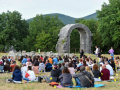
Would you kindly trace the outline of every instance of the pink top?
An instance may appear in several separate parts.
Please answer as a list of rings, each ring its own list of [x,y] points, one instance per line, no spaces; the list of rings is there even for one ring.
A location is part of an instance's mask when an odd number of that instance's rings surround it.
[[[75,71],[73,67],[69,67],[68,69],[69,69],[71,74],[74,75],[75,73]]]
[[[39,67],[37,66],[33,66],[33,70],[35,74],[39,74]]]

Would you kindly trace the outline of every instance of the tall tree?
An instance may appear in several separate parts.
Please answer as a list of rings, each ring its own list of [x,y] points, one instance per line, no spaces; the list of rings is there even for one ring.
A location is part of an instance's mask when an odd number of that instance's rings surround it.
[[[6,49],[10,49],[8,48],[12,46],[17,50],[21,50],[21,43],[23,40],[23,38],[26,38],[28,31],[29,24],[24,20],[22,20],[21,16],[22,16],[19,12],[15,11],[12,12],[8,11],[6,12],[8,13],[4,13],[4,11],[1,15],[0,13],[0,46],[1,46],[0,50],[2,50],[2,52],[5,48],[6,46]]]
[[[70,39],[70,52],[75,53],[76,53],[80,52],[80,48],[79,50],[80,46],[80,35],[77,29],[75,29],[71,32]]]
[[[97,10],[98,16],[97,14],[97,18],[99,18],[99,22],[98,29],[99,32],[102,37],[103,40],[102,45],[102,46],[106,47],[106,51],[107,50],[112,46],[115,47],[113,48],[117,50],[115,51],[118,51],[120,45],[119,40],[120,42],[120,0],[109,0],[109,4],[104,3],[102,6],[101,10]],[[115,52],[117,53],[119,52]]]
[[[58,36],[58,34],[63,25],[64,25],[62,21],[60,21],[57,15],[55,16],[50,16],[36,15],[35,19],[34,17],[33,20],[34,21],[30,21],[29,32],[29,36],[27,36],[26,43],[27,41],[27,45],[30,45],[27,47],[31,47],[28,49],[32,50],[36,50],[36,48],[40,48],[42,50],[49,50],[47,49],[52,50],[50,49],[55,50],[55,46],[57,42]]]

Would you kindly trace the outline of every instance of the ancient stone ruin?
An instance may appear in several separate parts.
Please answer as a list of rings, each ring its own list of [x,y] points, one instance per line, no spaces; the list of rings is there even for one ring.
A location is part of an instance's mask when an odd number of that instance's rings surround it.
[[[59,38],[57,43],[56,46],[57,53],[70,53],[70,35],[73,29],[77,29],[80,34],[80,50],[83,49],[85,53],[91,53],[92,43],[92,39],[93,35],[87,26],[86,26],[82,24],[69,24],[65,26],[61,29],[59,35],[58,33]]]

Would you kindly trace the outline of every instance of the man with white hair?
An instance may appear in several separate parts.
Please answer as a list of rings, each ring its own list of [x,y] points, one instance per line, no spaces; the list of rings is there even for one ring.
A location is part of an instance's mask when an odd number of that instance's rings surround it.
[[[103,80],[109,80],[110,78],[110,71],[107,69],[105,64],[102,65],[101,75],[99,76],[101,76],[101,80],[105,81]]]
[[[113,69],[108,63],[108,61],[105,62],[106,67],[110,72],[110,76],[113,76]]]

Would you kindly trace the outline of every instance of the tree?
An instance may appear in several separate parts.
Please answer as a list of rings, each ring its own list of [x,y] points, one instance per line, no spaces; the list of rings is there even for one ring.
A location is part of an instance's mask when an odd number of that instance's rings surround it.
[[[80,19],[75,19],[75,23],[78,23],[82,21],[82,20],[86,20],[83,18],[78,18]]]
[[[119,40],[120,42],[120,0],[109,0],[109,4],[104,3],[102,6],[101,10],[97,10],[97,14],[98,12],[97,18],[99,19],[98,30],[102,38],[103,42],[102,41],[102,46],[106,47],[106,50],[109,50],[112,45],[116,51],[118,51],[118,47],[120,46]]]
[[[30,21],[29,31],[29,35],[27,37],[26,41],[30,48],[28,49],[32,50],[36,50],[36,48],[40,48],[42,50],[51,50],[51,49],[55,51],[55,46],[57,43],[58,38],[58,34],[60,30],[60,28],[62,28],[64,24],[59,20],[57,15],[55,16],[50,16],[36,15],[37,16],[33,18],[33,21]]]
[[[22,16],[19,12],[15,11],[12,12],[8,11],[6,12],[8,13],[4,13],[4,11],[1,15],[0,13],[0,46],[1,46],[0,50],[3,51],[6,49],[8,49],[12,46],[17,50],[21,50],[21,43],[23,40],[24,37],[25,39],[28,33],[28,29],[29,25],[25,20],[22,20],[21,16]]]
[[[70,37],[70,52],[75,53],[76,52],[80,52],[79,47],[80,49],[80,35],[77,29],[75,29],[71,32]]]

